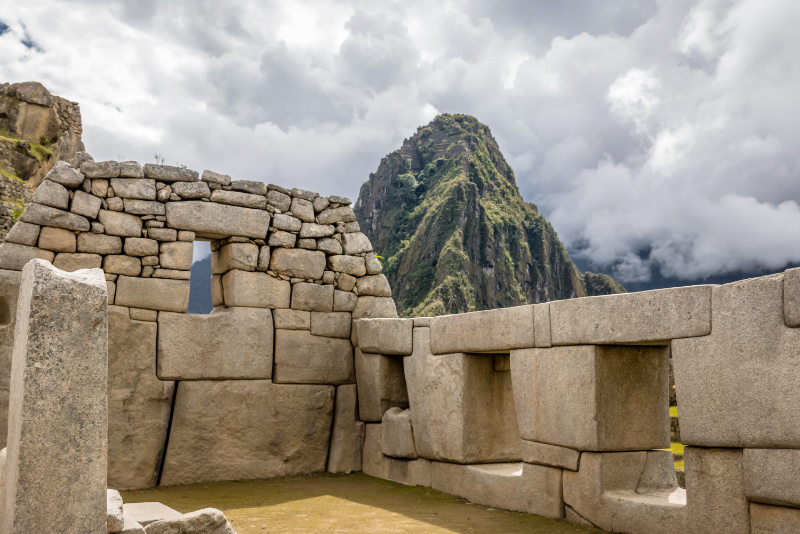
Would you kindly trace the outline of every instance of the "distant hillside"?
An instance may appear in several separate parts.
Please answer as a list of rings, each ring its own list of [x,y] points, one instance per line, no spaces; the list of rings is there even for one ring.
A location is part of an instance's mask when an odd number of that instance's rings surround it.
[[[190,281],[190,294],[188,312],[193,313],[205,314],[210,312],[212,308],[211,291],[211,259],[210,256],[196,262],[192,265]]]
[[[624,288],[607,275],[580,272],[570,259],[555,231],[533,204],[525,202],[519,193],[512,170],[505,160],[488,127],[468,115],[439,115],[404,142],[401,148],[383,158],[378,168],[362,186],[355,209],[361,228],[371,239],[374,249],[385,258],[384,271],[392,286],[399,311],[404,315],[439,315],[591,295],[625,292]]]

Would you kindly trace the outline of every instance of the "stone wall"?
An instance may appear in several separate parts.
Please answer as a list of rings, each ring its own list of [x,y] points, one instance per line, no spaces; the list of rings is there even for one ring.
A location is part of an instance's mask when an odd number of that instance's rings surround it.
[[[121,489],[143,488],[155,485],[264,477],[324,471],[359,471],[363,425],[356,420],[355,362],[351,335],[352,317],[397,317],[390,289],[368,239],[360,232],[348,199],[242,180],[209,171],[202,174],[183,168],[125,162],[95,162],[84,153],[78,155],[79,168],[59,161],[36,190],[33,199],[0,247],[0,346],[12,346],[19,270],[32,258],[41,258],[66,271],[101,267],[104,272],[108,289],[109,373],[109,486]],[[207,315],[186,314],[194,240],[211,241],[213,312]],[[10,351],[4,349],[0,377],[0,427],[5,431]]]
[[[800,527],[800,394],[800,268],[782,273],[721,286],[697,286],[631,294],[577,299],[433,318],[355,320],[356,364],[361,419],[366,425],[362,468],[366,474],[452,493],[481,504],[570,520],[616,532],[667,533],[694,532],[797,532]],[[670,346],[685,454],[686,489],[678,487],[669,444],[669,372]]]

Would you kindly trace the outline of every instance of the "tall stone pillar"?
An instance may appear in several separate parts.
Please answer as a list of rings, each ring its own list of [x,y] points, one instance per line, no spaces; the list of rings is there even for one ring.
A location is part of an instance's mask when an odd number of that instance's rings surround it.
[[[31,260],[23,269],[18,305],[10,385],[7,454],[2,481],[0,533],[5,534],[74,534],[106,534],[107,402],[107,332],[106,285],[102,269],[63,272],[44,260]]]

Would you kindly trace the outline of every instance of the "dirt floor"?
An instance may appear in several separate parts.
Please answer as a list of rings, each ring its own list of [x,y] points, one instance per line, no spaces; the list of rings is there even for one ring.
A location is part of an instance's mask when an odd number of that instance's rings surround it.
[[[184,513],[206,507],[215,507],[225,512],[239,534],[336,532],[341,533],[394,533],[398,532],[421,533],[553,533],[558,534],[603,532],[561,521],[474,505],[463,500],[431,489],[405,486],[359,474],[349,475],[316,475],[253,481],[213,483],[170,487],[148,490],[121,492],[125,502],[159,501]]]

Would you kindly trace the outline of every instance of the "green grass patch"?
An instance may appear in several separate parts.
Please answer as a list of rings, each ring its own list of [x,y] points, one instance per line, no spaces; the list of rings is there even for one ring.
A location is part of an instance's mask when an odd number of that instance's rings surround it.
[[[14,172],[1,168],[0,169],[0,175],[8,179],[15,180],[22,183],[26,183],[22,179],[17,176]]]

